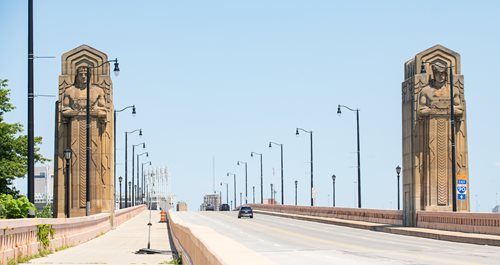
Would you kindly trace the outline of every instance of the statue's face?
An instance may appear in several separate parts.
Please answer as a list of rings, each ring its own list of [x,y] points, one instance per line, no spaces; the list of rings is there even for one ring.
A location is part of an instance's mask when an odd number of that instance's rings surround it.
[[[76,83],[82,84],[86,84],[87,80],[87,77],[86,68],[82,68],[84,67],[80,68],[79,67],[78,72],[76,78],[77,78]]]
[[[442,83],[445,82],[446,78],[446,72],[443,70],[439,70],[434,73],[434,78],[438,83]]]

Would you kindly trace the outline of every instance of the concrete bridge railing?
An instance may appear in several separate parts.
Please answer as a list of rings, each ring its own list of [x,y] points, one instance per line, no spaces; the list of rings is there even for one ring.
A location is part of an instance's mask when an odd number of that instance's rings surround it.
[[[391,210],[365,209],[353,208],[327,207],[284,205],[258,204],[251,204],[252,209],[292,214],[322,217],[336,218],[340,219],[369,222],[385,224],[402,225],[403,223],[403,211]]]
[[[482,213],[452,212],[429,212],[419,211],[417,214],[417,226],[423,228],[437,229],[442,230],[485,234],[500,235],[500,214],[496,213]]]
[[[54,230],[54,237],[49,236],[50,243],[48,248],[52,251],[62,248],[78,245],[94,238],[111,230],[114,224],[119,225],[137,215],[145,209],[145,205],[141,205],[115,211],[114,219],[110,213],[103,213],[85,217],[63,218],[48,218],[18,219],[0,220],[0,264],[6,264],[10,260],[16,260],[22,256],[31,256],[36,254],[44,248],[39,239],[38,235],[39,225],[51,225]]]

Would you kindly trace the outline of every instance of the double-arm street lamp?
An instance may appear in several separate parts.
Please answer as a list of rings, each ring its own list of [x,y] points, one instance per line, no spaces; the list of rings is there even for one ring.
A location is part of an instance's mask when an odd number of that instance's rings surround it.
[[[247,189],[247,162],[239,161],[237,161],[237,165],[240,166],[238,165],[244,164],[245,166],[245,204],[247,204],[248,203],[247,198],[248,198]]]
[[[310,175],[311,181],[311,206],[314,206],[313,191],[314,186],[313,183],[313,131],[308,131],[304,129],[300,128],[296,128],[296,135],[299,135],[299,131],[302,131],[310,134],[310,167],[311,177]]]
[[[149,156],[148,152],[144,152],[142,153],[137,155],[137,185],[138,189],[137,193],[135,197],[135,203],[137,203],[137,200],[141,197],[142,193],[143,192],[139,192],[144,184],[143,182],[141,187],[140,183],[142,180],[142,175],[139,174],[139,170],[140,160],[139,161],[140,156],[145,155],[147,156],[145,157],[149,157]]]
[[[358,185],[358,208],[361,208],[361,181],[360,154],[360,138],[359,117],[359,109],[353,109],[343,105],[338,105],[338,108],[337,113],[340,117],[341,113],[341,107],[345,108],[351,111],[356,112],[357,130],[357,159],[358,179],[357,183]]]
[[[260,157],[260,169],[261,185],[261,204],[263,204],[263,168],[262,157],[262,153],[251,152],[251,157],[253,157],[255,155],[259,155]]]
[[[143,143],[136,144],[134,145],[133,143],[132,148],[132,187],[134,187],[135,183],[135,178],[139,179],[138,178],[138,176],[136,177],[134,175],[134,168],[135,162],[134,164],[135,147],[138,146],[142,146],[143,150],[144,149],[146,148],[145,143],[146,142],[141,142]],[[134,190],[132,190],[131,197],[131,206],[135,206],[135,196],[136,194]]]
[[[236,208],[236,202],[237,204],[236,197],[236,174],[234,173],[229,172],[228,171],[227,176],[233,175],[234,192],[234,208]]]
[[[135,132],[139,132],[139,136],[142,136],[142,129],[135,129],[137,130],[130,131],[126,131],[125,133],[125,205],[124,209],[125,208],[129,207],[128,202],[128,192],[130,189],[129,187],[127,190],[127,186],[126,184],[129,183],[128,178],[128,143],[127,145],[128,138],[128,134],[134,133]]]
[[[116,129],[117,113],[121,112],[127,109],[132,108],[132,115],[134,115],[135,117],[136,111],[135,105],[131,105],[119,110],[116,110],[115,108],[113,117],[114,117],[113,127],[114,131],[114,175],[113,177],[114,181],[114,199],[116,203],[116,137]],[[120,207],[121,209],[121,205],[120,203]]]
[[[269,148],[271,148],[273,144],[274,145],[278,145],[280,146],[281,156],[281,202],[284,206],[284,185],[283,168],[283,144],[278,143],[274,142],[270,141],[272,142],[269,142]],[[271,193],[271,197],[273,196]]]
[[[122,190],[121,186],[122,184],[123,178],[121,175],[119,178],[119,209],[122,209]]]
[[[441,66],[449,69],[450,87],[450,115],[451,137],[451,142],[452,178],[452,209],[454,212],[457,211],[457,205],[456,182],[456,153],[455,130],[455,126],[456,120],[455,122],[454,97],[454,91],[453,70],[453,66],[450,61],[450,66]],[[434,63],[424,61],[421,65],[421,74],[426,74],[425,64],[430,64],[434,65]]]

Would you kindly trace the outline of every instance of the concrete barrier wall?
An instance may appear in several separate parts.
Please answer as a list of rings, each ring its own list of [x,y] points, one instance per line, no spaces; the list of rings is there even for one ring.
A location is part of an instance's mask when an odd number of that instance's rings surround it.
[[[254,251],[253,251],[234,240],[222,235],[209,227],[183,223],[181,219],[177,217],[177,213],[170,211],[168,213],[168,219],[173,241],[182,257],[183,264],[188,265],[192,264],[197,265],[231,265],[235,264],[242,265],[276,265],[268,259]]]
[[[417,214],[417,227],[453,231],[473,233],[487,234],[500,235],[500,214],[496,213],[470,213],[448,212],[427,212],[419,211]]]
[[[107,213],[103,213],[85,217],[63,218],[45,218],[0,220],[0,264],[7,264],[8,260],[14,260],[21,256],[31,256],[37,254],[43,247],[38,240],[37,234],[38,230],[37,225],[44,224],[50,224],[55,231],[54,238],[50,238],[50,249],[53,251],[58,248],[77,245],[92,239],[109,231],[112,227],[111,214]],[[138,206],[115,211],[115,223],[120,224],[132,218],[144,210],[145,206]]]
[[[250,206],[254,209],[259,210],[276,212],[292,214],[312,216],[335,218],[349,220],[362,221],[386,224],[401,225],[403,224],[403,215],[402,211],[392,210],[363,209],[353,208],[327,207],[283,205],[257,204],[251,204]]]

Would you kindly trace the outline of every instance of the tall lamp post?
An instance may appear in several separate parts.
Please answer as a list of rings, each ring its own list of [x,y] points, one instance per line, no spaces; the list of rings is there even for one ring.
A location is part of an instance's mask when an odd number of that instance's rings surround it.
[[[397,179],[397,200],[398,210],[400,210],[400,177],[401,167],[399,165],[396,167]]]
[[[358,208],[361,208],[361,182],[360,153],[360,138],[359,117],[359,109],[353,109],[343,105],[338,105],[338,108],[337,113],[340,117],[341,113],[341,107],[345,108],[351,111],[356,112],[357,130],[357,159],[358,179],[357,183],[358,185]]]
[[[122,186],[123,177],[121,175],[119,178],[119,209],[122,209],[122,190],[121,186]]]
[[[261,202],[259,203],[263,204],[263,168],[262,157],[262,153],[251,152],[251,157],[253,157],[255,155],[259,155],[260,157],[260,171],[261,183],[260,187],[261,185]]]
[[[95,69],[107,64],[114,62],[114,72],[117,77],[119,73],[119,68],[118,59],[109,60],[99,65],[95,66],[90,66],[90,64],[87,64],[86,69],[86,216],[90,216],[90,207],[91,209],[90,200],[90,170],[91,148],[91,135],[90,112],[90,80],[91,76],[90,75],[91,69]]]
[[[131,181],[128,181],[128,190],[131,190]],[[125,203],[127,206],[129,204],[126,200]],[[124,207],[126,208],[129,206]]]
[[[452,198],[453,196],[452,203],[452,209],[454,212],[457,211],[456,176],[456,153],[455,130],[455,124],[454,97],[454,91],[453,70],[453,66],[450,61],[450,66],[442,66],[449,69],[450,87],[450,116],[451,138],[451,143],[452,177]],[[435,63],[423,61],[421,65],[421,74],[426,74],[425,64],[429,63],[430,64],[435,65]],[[441,66],[436,66],[439,67]]]
[[[313,183],[313,131],[308,131],[301,128],[296,128],[296,135],[299,135],[299,131],[302,131],[310,134],[310,162],[311,180],[311,206],[314,206],[313,191],[314,186]]]
[[[143,150],[144,149],[146,148],[145,143],[146,142],[141,142],[143,143],[136,144],[134,145],[133,143],[132,148],[132,187],[134,187],[135,183],[135,178],[134,174],[135,174],[134,168],[135,164],[134,159],[135,151],[135,147],[138,146],[142,146]],[[131,206],[135,206],[135,195],[136,195],[134,190],[132,190],[131,195]],[[138,179],[138,176],[137,177]]]
[[[298,180],[296,180],[294,181],[295,185],[295,205],[297,205],[297,192],[298,184]]]
[[[245,204],[247,204],[248,203],[247,198],[248,198],[247,189],[247,162],[239,161],[237,161],[237,165],[244,164],[245,166]]]
[[[135,129],[137,130],[129,131],[125,131],[125,184],[129,183],[128,178],[128,143],[127,145],[128,138],[128,134],[134,133],[135,132],[139,132],[139,136],[142,136],[142,129]],[[128,191],[130,191],[130,188],[127,189],[127,185],[125,185],[125,208],[129,207],[128,202]],[[132,155],[132,159],[133,161],[133,157]]]
[[[121,112],[127,109],[132,108],[132,115],[134,115],[135,117],[136,111],[135,105],[131,105],[119,110],[114,109],[114,120],[113,124],[114,134],[114,148],[114,177],[113,175],[114,183],[114,190],[115,188],[114,195],[114,199],[116,202],[116,145],[116,129],[117,117],[117,113]],[[120,203],[120,207],[121,209],[121,205]]]
[[[150,166],[151,166],[151,161],[149,161],[147,162],[141,163],[141,171],[142,181],[141,200],[143,204],[146,203],[145,200],[145,189],[146,187],[145,182],[144,169],[144,165],[147,164]]]
[[[253,204],[255,204],[255,186],[252,186],[253,192]]]
[[[335,206],[335,186],[336,176],[334,173],[332,176],[332,190],[333,204],[332,204],[334,208]]]
[[[65,184],[65,210],[66,218],[70,218],[70,162],[72,154],[72,150],[70,148],[66,148],[64,151],[64,156],[66,161],[66,165]]]
[[[283,144],[278,143],[274,142],[270,141],[272,142],[269,142],[269,148],[271,148],[273,144],[274,145],[278,145],[280,146],[281,156],[281,202],[284,206],[284,185],[283,168]],[[272,194],[271,197],[273,196]]]
[[[228,176],[233,175],[234,192],[234,208],[236,208],[236,202],[237,204],[236,197],[236,175],[237,174],[233,173],[228,172],[227,175]]]
[[[140,160],[139,161],[140,156],[145,155],[147,156],[145,157],[149,157],[149,156],[148,152],[144,152],[142,153],[137,155],[137,189],[137,193],[135,197],[135,201],[137,204],[137,200],[141,197],[142,193],[142,192],[140,193],[141,188],[144,184],[144,182],[141,187],[140,183],[141,179],[142,181],[142,175],[139,174],[139,170]]]
[[[221,187],[223,183],[224,184],[226,185],[226,203],[229,204],[228,193],[228,183],[224,183],[222,182],[220,183]]]

